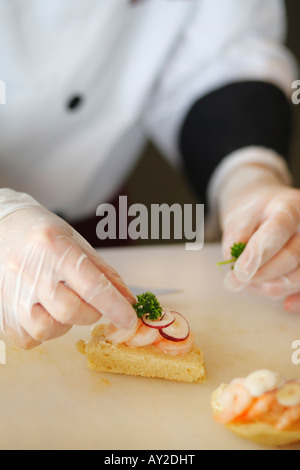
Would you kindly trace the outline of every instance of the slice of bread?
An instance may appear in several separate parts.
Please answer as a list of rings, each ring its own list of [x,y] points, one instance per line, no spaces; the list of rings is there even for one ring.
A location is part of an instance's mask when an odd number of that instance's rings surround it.
[[[89,368],[97,371],[114,373],[153,378],[162,378],[181,382],[202,383],[206,382],[206,376],[204,360],[200,349],[194,346],[191,352],[182,356],[173,356],[160,351],[154,346],[148,346],[136,348],[125,345],[126,344],[113,345],[105,339],[104,333],[105,329],[105,325],[100,325],[93,329],[91,340],[87,342],[81,341],[77,344],[77,349],[87,356]]]
[[[279,446],[283,446],[300,441],[300,427],[299,423],[287,430],[281,431],[277,430],[271,423],[260,421],[251,421],[247,422],[236,422],[225,425],[226,428],[240,437],[254,442],[261,445],[273,447]],[[214,415],[217,416],[220,411],[218,403],[218,398],[227,386],[222,385],[213,393],[211,403]]]

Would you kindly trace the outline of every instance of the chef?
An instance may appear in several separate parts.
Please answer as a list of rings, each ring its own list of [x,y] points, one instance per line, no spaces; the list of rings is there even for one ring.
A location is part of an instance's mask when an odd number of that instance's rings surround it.
[[[98,203],[109,201],[129,173],[147,138],[152,139],[172,165],[185,171],[197,193],[208,209],[207,239],[222,231],[224,258],[228,258],[232,242],[247,242],[247,247],[226,280],[227,287],[234,290],[248,288],[274,298],[284,298],[287,310],[300,312],[300,237],[298,230],[300,215],[300,192],[293,188],[286,160],[291,126],[291,85],[297,75],[294,59],[283,45],[285,34],[285,11],[281,0],[100,0],[0,0],[0,79],[5,85],[5,104],[0,105],[0,318],[3,331],[22,347],[29,348],[66,333],[73,325],[92,324],[103,315],[119,327],[128,328],[137,320],[132,306],[133,296],[120,277],[72,227],[72,222],[94,213]]]

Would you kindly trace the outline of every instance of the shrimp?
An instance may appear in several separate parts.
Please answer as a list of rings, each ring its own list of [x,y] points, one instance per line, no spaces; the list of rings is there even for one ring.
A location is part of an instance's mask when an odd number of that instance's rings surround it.
[[[284,430],[288,428],[296,422],[300,420],[300,405],[298,405],[290,408],[283,412],[282,416],[279,419],[276,424],[276,429],[279,430]]]
[[[115,345],[126,342],[127,341],[132,337],[133,337],[140,326],[141,326],[142,322],[139,318],[137,322],[134,327],[130,329],[120,328],[115,327],[113,324],[109,324],[106,328],[105,333],[105,339]]]
[[[121,344],[125,344],[130,347],[141,347],[151,345],[168,354],[176,356],[187,354],[192,350],[194,343],[194,338],[191,333],[186,340],[177,342],[168,340],[161,336],[157,328],[152,328],[146,325],[139,319],[135,327],[131,329],[120,329],[111,324],[106,328],[105,335],[105,339],[115,345]]]
[[[141,325],[136,332],[129,340],[125,342],[126,345],[130,347],[141,347],[150,345],[156,341],[160,335],[158,329],[152,328],[149,327],[143,324],[141,324]]]
[[[254,419],[259,417],[271,411],[272,411],[273,406],[277,403],[276,398],[276,394],[274,393],[267,393],[258,398],[253,404],[251,408],[249,410],[247,414],[247,418],[250,419]]]
[[[249,410],[254,400],[250,393],[244,386],[241,382],[236,381],[228,386],[218,399],[222,412],[215,417],[218,422],[222,424],[227,424],[235,420],[240,417]]]
[[[187,354],[192,350],[194,343],[194,338],[192,334],[190,332],[190,334],[186,340],[177,342],[168,340],[164,338],[160,335],[160,340],[156,342],[155,341],[154,346],[163,351],[164,353],[169,354],[174,356],[178,356]]]

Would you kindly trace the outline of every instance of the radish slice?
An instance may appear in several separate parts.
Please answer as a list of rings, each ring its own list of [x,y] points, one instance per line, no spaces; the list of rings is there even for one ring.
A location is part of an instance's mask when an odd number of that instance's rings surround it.
[[[149,320],[148,315],[148,314],[143,315],[141,319],[145,325],[151,328],[159,329],[168,327],[169,326],[175,321],[175,317],[171,312],[167,311],[163,314],[163,315],[160,320]]]
[[[183,317],[180,313],[176,312],[172,312],[172,316],[173,314],[175,318],[175,321],[169,326],[165,328],[159,329],[159,333],[166,339],[171,341],[178,342],[183,341],[187,339],[190,333],[190,329],[189,324],[185,317]]]

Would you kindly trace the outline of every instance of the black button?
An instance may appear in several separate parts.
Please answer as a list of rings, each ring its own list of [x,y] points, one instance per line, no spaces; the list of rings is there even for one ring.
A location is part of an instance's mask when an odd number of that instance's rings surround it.
[[[77,109],[82,105],[83,101],[83,97],[80,95],[73,95],[75,96],[71,97],[67,104],[67,108],[72,111]]]

